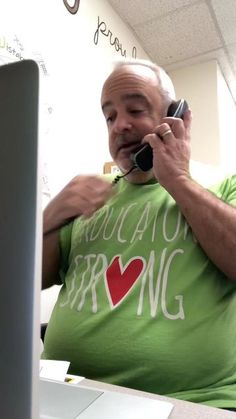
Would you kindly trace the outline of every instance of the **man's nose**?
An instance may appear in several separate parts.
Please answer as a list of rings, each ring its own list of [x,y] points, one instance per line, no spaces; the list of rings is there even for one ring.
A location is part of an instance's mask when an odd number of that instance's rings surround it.
[[[125,131],[130,130],[132,126],[131,122],[127,116],[125,115],[117,115],[115,122],[113,126],[114,132],[117,134],[119,134]]]

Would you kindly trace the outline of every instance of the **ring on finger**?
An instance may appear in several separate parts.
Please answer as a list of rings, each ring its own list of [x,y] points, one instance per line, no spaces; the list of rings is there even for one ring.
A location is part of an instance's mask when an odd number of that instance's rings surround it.
[[[159,135],[163,138],[167,135],[171,133],[172,133],[171,129],[169,129],[165,131],[165,132]]]

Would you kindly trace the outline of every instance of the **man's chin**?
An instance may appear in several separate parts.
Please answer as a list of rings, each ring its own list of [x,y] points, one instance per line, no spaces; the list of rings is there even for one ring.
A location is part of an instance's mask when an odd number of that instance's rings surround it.
[[[121,160],[123,161],[116,161],[116,163],[118,167],[123,174],[129,171],[134,165],[134,164],[131,160],[131,159],[127,157],[127,158]]]
[[[132,145],[132,146],[120,149],[117,154],[117,158],[116,161],[119,168],[121,168],[122,171],[126,171],[130,170],[134,163],[132,159],[132,156],[137,148],[137,144],[136,146]]]
[[[156,180],[155,179],[152,169],[148,171],[145,172],[139,169],[133,171],[127,176],[127,180],[131,183],[139,184],[143,184],[150,181],[152,179]]]

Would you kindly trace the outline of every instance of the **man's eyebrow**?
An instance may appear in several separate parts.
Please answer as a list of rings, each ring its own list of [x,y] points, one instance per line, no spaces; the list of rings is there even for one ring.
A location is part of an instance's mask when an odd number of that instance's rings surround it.
[[[104,112],[106,108],[110,107],[111,105],[112,107],[112,101],[108,101],[104,102],[104,104],[102,106],[102,111]]]
[[[141,93],[126,93],[128,94],[124,94],[122,97],[123,100],[136,100],[141,101],[148,105],[149,103],[149,102],[146,96]]]
[[[124,101],[135,100],[140,101],[138,102],[143,102],[145,105],[149,107],[150,105],[150,104],[146,96],[140,93],[129,93],[122,95],[121,99]],[[106,101],[102,106],[102,108],[103,112],[104,112],[106,108],[110,107],[113,105],[112,101]]]

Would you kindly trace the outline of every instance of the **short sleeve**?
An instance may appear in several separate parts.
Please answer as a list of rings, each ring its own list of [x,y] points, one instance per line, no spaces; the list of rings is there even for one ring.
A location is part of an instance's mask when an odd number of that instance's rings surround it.
[[[234,175],[227,179],[226,180],[225,186],[223,192],[223,200],[229,204],[235,206],[236,206],[236,175]]]
[[[210,189],[216,196],[225,202],[233,206],[236,206],[236,175],[232,175],[224,180],[224,181]]]
[[[232,178],[232,190],[230,198],[230,203],[235,206],[236,206],[236,176],[235,174]]]

